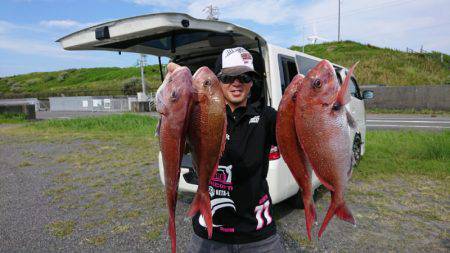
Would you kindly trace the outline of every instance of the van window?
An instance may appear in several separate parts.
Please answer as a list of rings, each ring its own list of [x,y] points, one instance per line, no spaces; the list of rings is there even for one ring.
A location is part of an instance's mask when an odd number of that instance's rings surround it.
[[[359,99],[361,99],[361,98],[360,94],[359,89],[354,78],[350,78],[349,88],[350,92],[351,95]]]
[[[282,93],[284,93],[284,91],[298,72],[295,62],[295,59],[290,57],[289,58],[285,56],[280,56],[280,62],[279,60],[280,65],[281,83]]]

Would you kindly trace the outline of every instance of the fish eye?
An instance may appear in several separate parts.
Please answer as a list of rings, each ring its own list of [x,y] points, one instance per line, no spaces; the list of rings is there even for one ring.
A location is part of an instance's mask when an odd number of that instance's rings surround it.
[[[322,84],[321,80],[319,79],[315,79],[312,84],[314,88],[321,88]]]
[[[173,102],[177,97],[177,95],[176,91],[172,91],[170,98]]]
[[[211,81],[210,80],[206,80],[203,84],[203,86],[210,86],[211,85]]]

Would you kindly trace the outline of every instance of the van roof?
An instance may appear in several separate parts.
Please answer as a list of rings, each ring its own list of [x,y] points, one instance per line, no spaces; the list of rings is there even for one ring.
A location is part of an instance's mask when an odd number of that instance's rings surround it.
[[[171,57],[172,58],[176,56],[185,57],[191,57],[197,55],[212,53],[216,53],[226,48],[241,46],[247,48],[257,48],[259,42],[262,47],[267,42],[258,34],[246,28],[235,25],[227,22],[212,20],[197,19],[182,13],[157,13],[115,20],[86,28],[63,37],[57,40],[65,50],[99,50],[131,52]]]

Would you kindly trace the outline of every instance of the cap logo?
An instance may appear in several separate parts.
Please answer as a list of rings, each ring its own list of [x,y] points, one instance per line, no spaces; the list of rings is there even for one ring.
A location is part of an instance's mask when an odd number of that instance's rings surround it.
[[[243,60],[245,64],[246,64],[252,61],[252,57],[250,53],[246,52],[242,52],[244,53],[241,53],[241,57]]]
[[[233,68],[239,67],[242,70],[237,70],[242,72],[243,74],[242,69],[243,68],[249,69],[246,71],[254,71],[253,60],[253,58],[251,54],[245,49],[241,47],[235,47],[237,48],[233,48],[225,49],[222,54],[222,69]]]

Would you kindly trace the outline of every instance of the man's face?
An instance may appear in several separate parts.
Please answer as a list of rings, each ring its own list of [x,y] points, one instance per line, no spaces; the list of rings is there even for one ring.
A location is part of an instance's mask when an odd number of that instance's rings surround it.
[[[231,83],[223,83],[221,80],[220,83],[224,96],[228,104],[229,104],[235,107],[242,106],[246,104],[248,95],[253,84],[253,82],[251,81],[246,83],[240,82],[239,78],[235,78]]]

